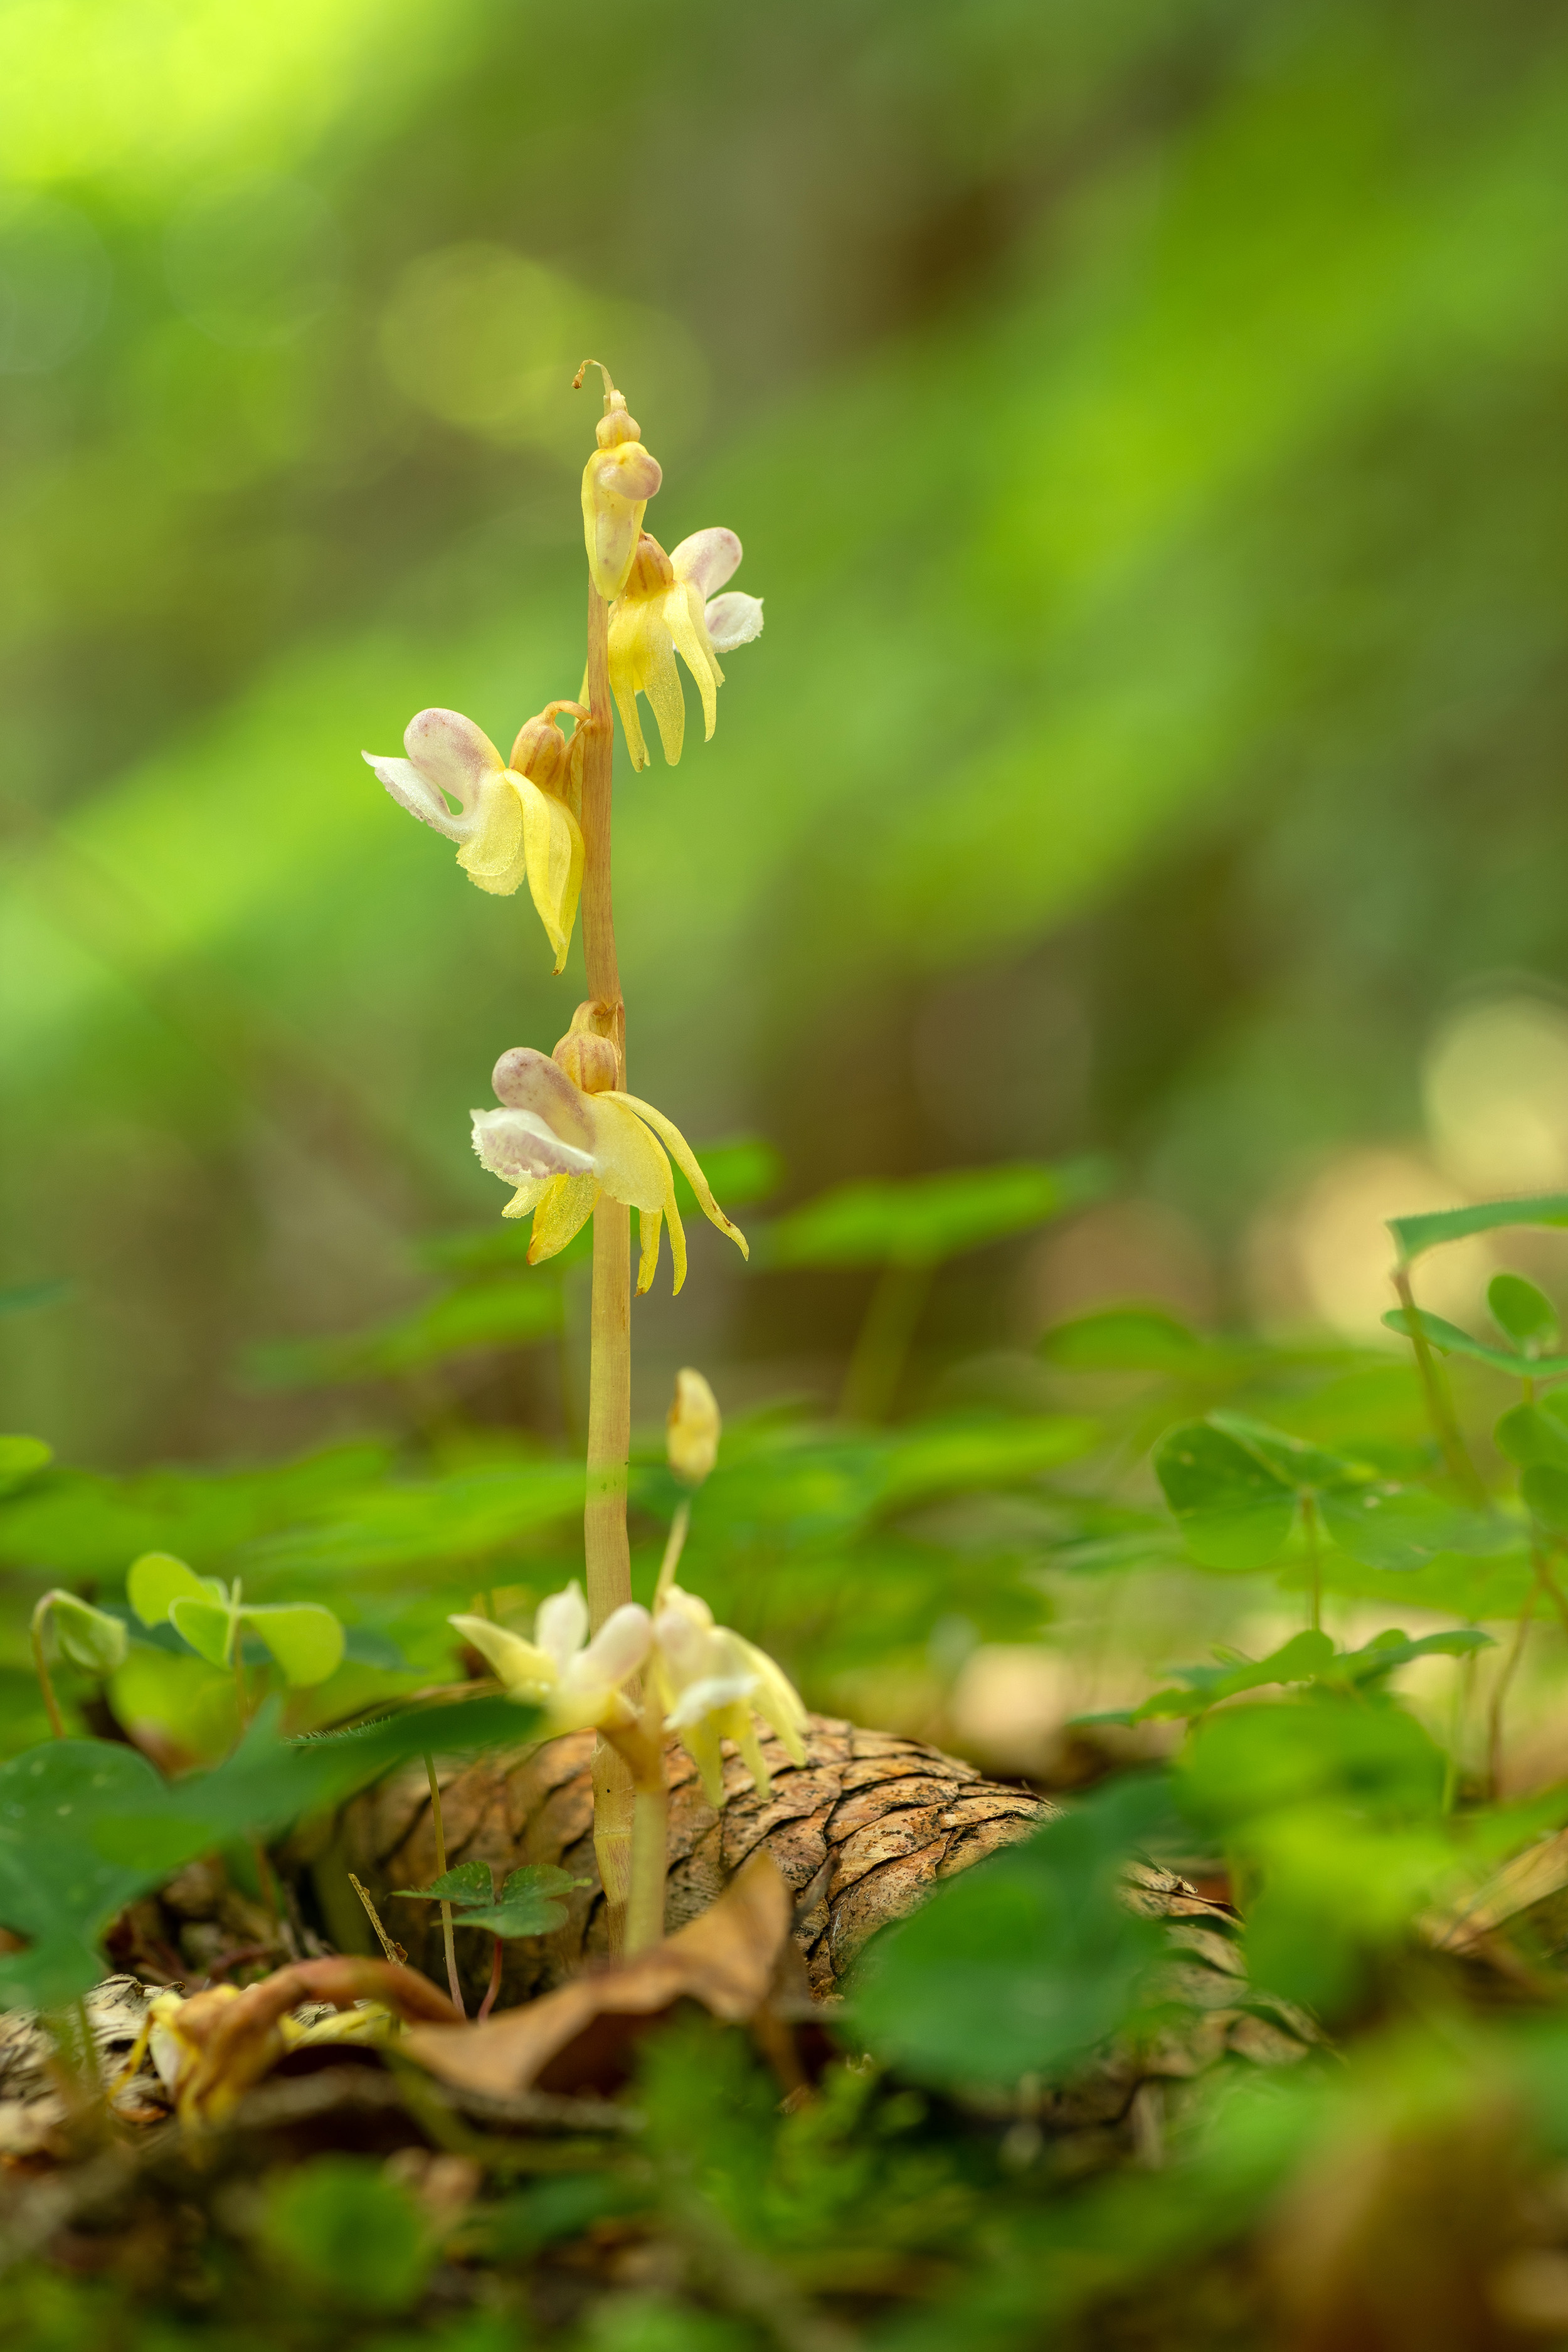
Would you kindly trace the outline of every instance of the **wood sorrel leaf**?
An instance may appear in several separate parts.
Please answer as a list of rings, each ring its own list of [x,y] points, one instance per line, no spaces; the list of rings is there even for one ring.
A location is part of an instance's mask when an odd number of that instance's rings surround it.
[[[241,1613],[244,1625],[257,1635],[277,1661],[290,1686],[306,1687],[326,1681],[342,1661],[345,1647],[343,1627],[331,1611],[318,1603],[247,1605]]]
[[[1568,1537],[1568,1470],[1552,1462],[1537,1464],[1524,1470],[1521,1482],[1521,1494],[1528,1508],[1554,1536]]]
[[[58,1591],[50,1596],[48,1621],[62,1657],[87,1672],[99,1675],[109,1675],[123,1663],[129,1645],[126,1627],[121,1620],[93,1607],[71,1593]]]
[[[169,1552],[147,1552],[133,1561],[127,1574],[127,1599],[142,1624],[149,1626],[169,1622],[171,1606],[177,1600],[222,1601],[225,1589],[215,1580],[201,1578],[184,1562]]]
[[[564,1924],[567,1915],[559,1896],[591,1882],[577,1879],[555,1865],[528,1865],[509,1874],[497,1900],[474,1908],[463,1907],[454,1924],[482,1927],[503,1938],[521,1937],[550,1932]]]
[[[204,1596],[197,1598],[184,1596],[174,1598],[168,1610],[169,1622],[195,1652],[211,1664],[221,1667],[230,1664],[236,1624],[235,1613],[226,1605]]]
[[[1494,1439],[1501,1454],[1525,1470],[1541,1464],[1551,1464],[1568,1471],[1568,1429],[1560,1414],[1534,1404],[1521,1404],[1505,1412],[1495,1425]]]
[[[447,1900],[456,1905],[490,1904],[494,1898],[494,1883],[489,1864],[475,1861],[457,1865],[441,1874],[424,1889],[406,1888],[392,1890],[395,1896],[420,1900]]]
[[[1413,1336],[1413,1322],[1431,1346],[1445,1353],[1458,1354],[1488,1365],[1518,1380],[1568,1375],[1568,1353],[1531,1356],[1514,1349],[1506,1349],[1478,1340],[1463,1329],[1427,1310],[1415,1309],[1414,1319],[1408,1310],[1401,1308],[1387,1312],[1381,1318],[1385,1327],[1407,1338]]]
[[[1504,1272],[1494,1276],[1488,1286],[1488,1307],[1495,1324],[1518,1350],[1528,1356],[1542,1356],[1556,1347],[1560,1335],[1558,1317],[1551,1301],[1534,1284],[1519,1276]]]
[[[1475,1234],[1515,1225],[1558,1227],[1568,1225],[1568,1192],[1492,1201],[1443,1212],[1416,1214],[1387,1221],[1402,1264],[1407,1265],[1429,1249]]]
[[[1154,1468],[1192,1555],[1207,1566],[1230,1572],[1259,1568],[1275,1559],[1289,1538],[1297,1512],[1297,1492],[1237,1439],[1206,1422],[1194,1422],[1173,1430],[1154,1450]]]

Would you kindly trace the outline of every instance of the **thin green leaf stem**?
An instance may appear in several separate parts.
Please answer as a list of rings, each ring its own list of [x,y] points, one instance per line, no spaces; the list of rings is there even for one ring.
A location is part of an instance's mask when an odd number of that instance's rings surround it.
[[[441,1798],[434,1755],[427,1752],[425,1759],[430,1790],[437,1877],[443,1876],[447,1869]],[[440,1910],[444,1946],[451,1998],[461,2017],[467,2015],[456,1961],[452,1908],[449,1901],[441,1900]]]
[[[938,1268],[938,1261],[890,1261],[879,1270],[846,1372],[840,1404],[842,1418],[873,1424],[885,1420],[892,1410],[916,1332]]]
[[[66,1738],[65,1728],[45,1656],[44,1633],[53,1595],[46,1593],[37,1604],[32,1613],[30,1632],[32,1652],[36,1672],[53,1737],[59,1739]]]
[[[1477,1502],[1486,1504],[1486,1488],[1468,1454],[1459,1426],[1420,1321],[1405,1265],[1400,1265],[1394,1269],[1393,1281],[1409,1320],[1409,1331],[1432,1425],[1449,1473]]]

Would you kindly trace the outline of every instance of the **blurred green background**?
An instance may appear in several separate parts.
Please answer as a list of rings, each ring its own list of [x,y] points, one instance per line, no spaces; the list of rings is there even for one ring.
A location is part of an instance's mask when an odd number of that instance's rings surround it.
[[[5,712],[2,1278],[11,1286],[0,1415],[81,1463],[268,1456],[386,1421],[384,1394],[268,1386],[256,1350],[351,1331],[431,1297],[428,1236],[491,1229],[501,1202],[465,1136],[501,1048],[553,1042],[580,992],[580,950],[557,983],[528,905],[482,897],[363,768],[427,703],[461,707],[499,739],[580,676],[583,576],[576,480],[596,406],[565,388],[585,350],[611,361],[666,474],[651,522],[666,543],[714,520],[737,529],[768,631],[731,662],[715,742],[616,785],[616,879],[634,1083],[701,1144],[759,1136],[780,1155],[774,1207],[847,1178],[1103,1151],[1116,1187],[1076,1220],[949,1267],[921,1328],[928,1360],[1021,1345],[1052,1318],[1112,1297],[1160,1297],[1205,1319],[1365,1333],[1384,1303],[1379,1217],[1478,1191],[1568,1181],[1568,32],[1540,0],[799,0],[772,10],[525,0],[57,2],[0,16],[0,623]],[[747,1270],[704,1229],[687,1294],[637,1308],[637,1412],[658,1413],[676,1362],[705,1363],[732,1400],[835,1390],[871,1276]],[[571,1328],[564,1355],[476,1356],[458,1376],[479,1419],[571,1424]]]

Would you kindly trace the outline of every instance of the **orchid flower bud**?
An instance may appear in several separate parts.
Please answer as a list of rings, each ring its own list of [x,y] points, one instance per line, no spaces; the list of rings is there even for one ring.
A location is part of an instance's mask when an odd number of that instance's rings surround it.
[[[605,1010],[591,1000],[578,1006],[568,1032],[552,1049],[552,1058],[582,1091],[592,1095],[615,1090],[619,1076],[619,1056],[613,1037],[599,1024]]]
[[[694,1489],[705,1481],[715,1466],[722,1421],[714,1393],[702,1373],[688,1367],[677,1373],[675,1396],[667,1416],[667,1459],[675,1475]]]
[[[596,447],[584,469],[582,499],[588,564],[596,589],[608,603],[620,593],[635,555],[647,502],[659,488],[662,477],[658,464],[641,445],[640,427],[628,414],[625,398],[614,386],[601,362],[585,361],[574,380],[574,389],[580,388],[587,367],[598,366],[605,383],[605,413],[595,426]]]

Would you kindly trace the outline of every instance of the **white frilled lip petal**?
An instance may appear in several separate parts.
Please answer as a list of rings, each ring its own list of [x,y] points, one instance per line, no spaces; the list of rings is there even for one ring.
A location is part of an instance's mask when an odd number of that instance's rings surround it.
[[[434,707],[416,715],[405,732],[405,748],[414,767],[433,786],[458,802],[465,815],[473,810],[484,782],[505,770],[501,755],[481,729],[460,713]]]
[[[450,839],[461,840],[468,830],[463,818],[452,815],[444,794],[406,759],[363,752],[362,756],[396,803]]]
[[[715,650],[723,654],[759,637],[763,628],[763,601],[740,591],[731,591],[712,598],[705,606],[704,622]]]
[[[534,1643],[554,1658],[559,1667],[563,1669],[586,1643],[589,1626],[588,1608],[579,1584],[574,1580],[562,1591],[546,1598],[537,1612],[534,1631]]]
[[[688,1685],[679,1695],[675,1705],[665,1719],[666,1728],[677,1731],[693,1725],[728,1706],[748,1702],[756,1687],[756,1678],[749,1674],[710,1675]]]
[[[690,535],[671,551],[670,561],[677,581],[695,584],[705,600],[725,585],[739,567],[743,552],[738,535],[725,527],[711,527]]]
[[[529,1111],[510,1108],[472,1113],[474,1150],[488,1171],[514,1185],[529,1180],[595,1172],[593,1154],[561,1140],[541,1118]]]

